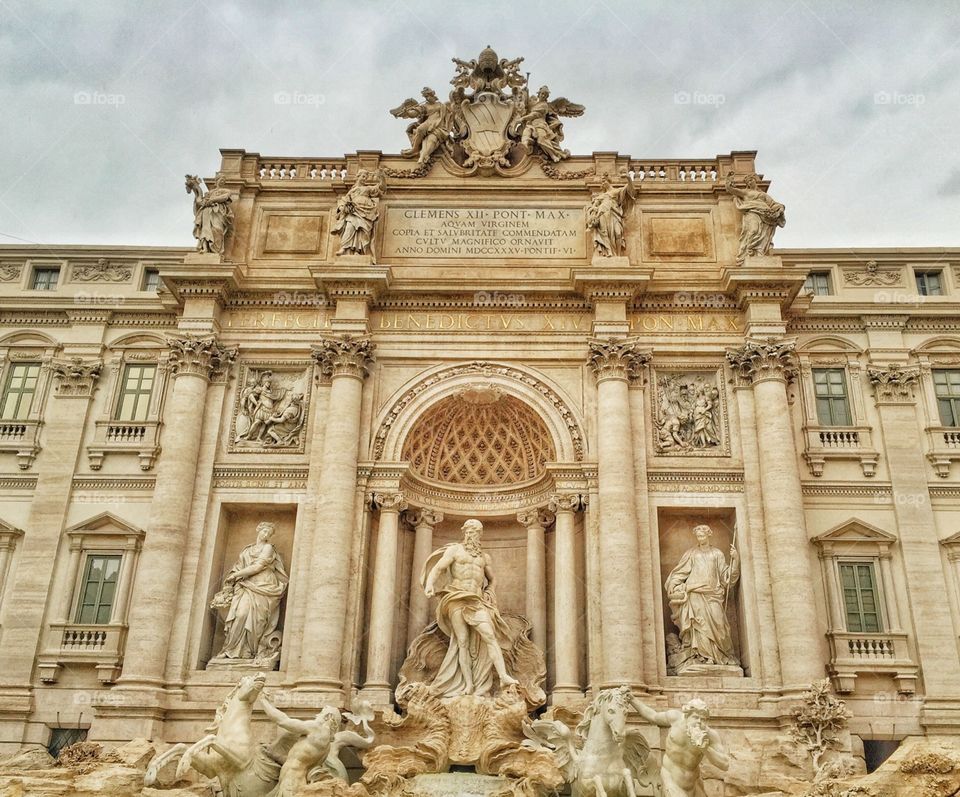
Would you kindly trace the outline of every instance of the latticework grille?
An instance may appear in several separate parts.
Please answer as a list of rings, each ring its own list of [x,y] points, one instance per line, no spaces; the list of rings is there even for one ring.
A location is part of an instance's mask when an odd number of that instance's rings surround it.
[[[545,462],[555,459],[555,450],[551,436],[543,421],[528,405],[511,396],[500,396],[488,403],[477,403],[460,396],[453,396],[441,401],[417,422],[404,442],[403,458],[409,462],[412,471],[433,481],[468,486],[499,486],[525,482],[537,478],[543,473]]]

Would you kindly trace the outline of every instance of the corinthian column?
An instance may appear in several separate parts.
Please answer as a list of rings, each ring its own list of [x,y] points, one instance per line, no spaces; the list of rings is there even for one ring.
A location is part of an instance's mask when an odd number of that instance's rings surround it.
[[[518,512],[517,519],[527,530],[526,560],[526,591],[525,614],[532,627],[532,640],[542,651],[547,652],[546,567],[545,528],[548,520],[538,508]]]
[[[331,379],[320,479],[322,487],[308,575],[313,586],[308,596],[299,671],[305,676],[298,682],[301,688],[316,689],[335,702],[343,702],[343,681],[341,673],[350,572],[351,548],[357,533],[354,509],[359,448],[362,388],[373,360],[374,345],[366,336],[337,335],[325,338],[314,350],[313,355],[323,376]]]
[[[214,336],[177,335],[168,337],[173,388],[164,412],[164,420],[167,431],[158,464],[156,480],[135,587],[131,600],[122,676],[117,683],[125,687],[162,687],[167,645],[174,622],[175,598],[180,584],[182,558],[194,489],[207,389],[211,379],[225,370],[236,356],[236,348],[221,347]]]
[[[376,554],[371,585],[372,591],[367,655],[365,698],[376,705],[385,705],[390,702],[391,675],[390,670],[393,648],[394,630],[397,620],[397,567],[399,535],[399,514],[406,509],[407,505],[402,493],[375,493],[371,498],[380,511]]]
[[[600,556],[602,672],[597,686],[601,688],[621,684],[643,687],[642,653],[640,639],[643,632],[641,619],[638,526],[634,496],[636,489],[633,449],[634,443],[630,415],[629,382],[637,377],[650,357],[650,353],[640,350],[636,340],[591,340],[588,362],[596,377],[597,397],[598,449],[600,523],[599,552]]]
[[[775,338],[748,340],[739,349],[728,351],[727,357],[737,377],[753,387],[764,522],[776,631],[780,654],[783,685],[786,689],[799,689],[824,676],[823,637],[815,605],[809,540],[805,524],[799,467],[786,387],[796,373],[794,342]]]
[[[405,519],[414,529],[415,537],[408,598],[409,613],[407,627],[407,648],[423,632],[430,621],[429,614],[429,601],[420,582],[420,577],[426,562],[433,550],[433,528],[443,520],[443,513],[428,509],[420,509],[405,513]]]
[[[576,697],[583,696],[580,684],[580,634],[581,614],[578,602],[577,571],[575,531],[575,512],[580,508],[581,502],[580,496],[575,494],[556,494],[550,498],[549,509],[555,516],[553,592],[553,628],[554,676],[553,703],[565,695]]]

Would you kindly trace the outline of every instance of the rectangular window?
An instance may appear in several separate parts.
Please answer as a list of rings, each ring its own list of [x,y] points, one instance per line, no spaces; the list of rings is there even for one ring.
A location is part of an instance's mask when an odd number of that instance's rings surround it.
[[[142,290],[146,292],[157,292],[159,288],[159,271],[156,269],[147,269],[144,271],[143,286]]]
[[[50,741],[47,747],[49,754],[55,759],[63,749],[77,743],[85,741],[88,733],[88,729],[73,727],[56,727],[51,729]]]
[[[36,267],[33,272],[31,287],[34,290],[51,291],[56,290],[59,279],[60,270],[59,267]]]
[[[936,369],[932,372],[940,419],[943,426],[954,427],[960,427],[960,370]]]
[[[939,296],[943,295],[942,272],[938,270],[936,271],[919,271],[915,272],[915,276],[918,293],[923,296]]]
[[[23,420],[28,417],[34,394],[36,390],[40,372],[40,363],[18,363],[10,365],[4,388],[0,410],[0,420]]]
[[[824,426],[852,426],[852,420],[847,393],[845,371],[841,368],[830,368],[828,369],[814,369],[813,374],[818,422]]]
[[[878,633],[882,631],[874,566],[872,562],[840,562],[839,567],[848,632],[861,633]]]
[[[154,382],[156,368],[155,364],[127,364],[124,369],[121,382],[119,399],[116,407],[115,420],[126,421],[142,421],[147,419]]]
[[[806,278],[804,285],[804,292],[815,295],[831,295],[830,278],[829,272],[824,271],[820,272],[810,272]]]
[[[116,592],[121,560],[121,555],[88,554],[86,561],[76,615],[76,622],[82,624],[106,624],[110,622]]]

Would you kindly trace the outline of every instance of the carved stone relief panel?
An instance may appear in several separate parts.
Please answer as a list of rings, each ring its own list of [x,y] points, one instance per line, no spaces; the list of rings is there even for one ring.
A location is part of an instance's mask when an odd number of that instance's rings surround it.
[[[269,452],[300,453],[304,451],[311,384],[312,366],[306,362],[298,361],[247,361],[240,364],[237,393],[230,428],[228,450],[232,452]]]
[[[711,370],[704,368],[696,370],[655,370],[652,397],[654,425],[654,449],[657,454],[675,456],[729,456],[729,437],[727,432],[725,397],[719,369]]]

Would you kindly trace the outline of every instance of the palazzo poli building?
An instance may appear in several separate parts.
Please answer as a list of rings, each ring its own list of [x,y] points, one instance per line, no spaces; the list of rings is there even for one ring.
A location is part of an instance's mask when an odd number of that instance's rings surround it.
[[[0,246],[0,751],[55,744],[71,728],[109,745],[144,736],[161,744],[196,740],[238,676],[262,670],[278,705],[310,717],[324,704],[391,706],[408,647],[435,617],[420,576],[431,552],[459,539],[465,520],[480,519],[501,612],[528,620],[531,642],[544,653],[546,705],[582,708],[599,689],[623,684],[661,710],[700,697],[730,748],[779,733],[802,690],[825,676],[848,704],[851,734],[869,742],[960,731],[960,249],[779,249],[770,240],[789,215],[777,201],[799,187],[771,188],[752,152],[676,160],[564,151],[562,130],[583,107],[525,85],[510,62],[500,62],[501,78],[461,65],[449,101],[428,93],[393,110],[410,123],[411,150],[403,156],[364,151],[338,158],[276,157],[225,149],[214,179],[189,178],[198,247]],[[718,577],[699,609],[679,605],[699,571],[688,563],[700,525]],[[273,557],[243,606],[233,597],[264,549]]]

